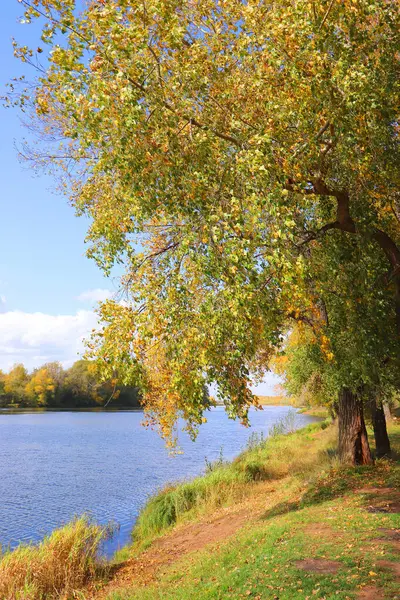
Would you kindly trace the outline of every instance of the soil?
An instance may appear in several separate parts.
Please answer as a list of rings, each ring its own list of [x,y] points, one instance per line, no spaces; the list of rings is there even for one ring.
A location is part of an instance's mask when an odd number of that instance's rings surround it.
[[[356,491],[356,493],[368,496],[368,502],[370,502],[366,510],[371,513],[382,513],[395,514],[400,513],[400,492],[394,488],[384,487],[380,488],[374,487],[366,487]]]
[[[377,567],[381,569],[386,571],[390,571],[395,577],[396,581],[400,581],[400,563],[398,562],[394,562],[387,560],[380,560],[376,562]]]
[[[390,547],[391,551],[395,554],[400,554],[400,530],[396,529],[390,529],[380,528],[377,530],[381,535],[374,540],[380,542],[384,542]]]
[[[357,596],[357,600],[385,600],[385,598],[384,594],[382,590],[375,586],[369,586],[362,589]]]
[[[322,559],[316,559],[308,558],[310,559],[299,560],[295,562],[296,567],[302,570],[315,573],[326,574],[335,574],[341,568],[343,568],[343,564],[337,561],[328,560]]]
[[[381,539],[393,541],[398,542],[400,542],[400,529],[396,529],[378,528],[377,530],[378,532],[383,534]]]

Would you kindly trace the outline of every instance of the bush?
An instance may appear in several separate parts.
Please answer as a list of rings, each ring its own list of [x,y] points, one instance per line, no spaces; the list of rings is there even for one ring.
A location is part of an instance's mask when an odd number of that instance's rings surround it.
[[[82,517],[55,531],[38,545],[21,545],[13,551],[5,552],[0,559],[0,599],[5,600],[52,600],[72,597],[76,591],[82,587],[103,568],[98,558],[99,547],[108,534],[108,530],[91,523],[86,517]]]

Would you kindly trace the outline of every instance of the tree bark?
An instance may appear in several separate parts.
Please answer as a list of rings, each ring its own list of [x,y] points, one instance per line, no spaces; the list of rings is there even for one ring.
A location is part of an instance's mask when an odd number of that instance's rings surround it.
[[[387,431],[385,412],[383,404],[379,399],[373,398],[371,401],[371,414],[374,433],[376,448],[376,457],[381,458],[385,456],[389,456],[391,452],[390,442]]]
[[[383,403],[383,408],[386,421],[386,422],[391,421],[392,421],[393,418],[391,413],[391,409],[388,403],[386,402]]]
[[[342,463],[353,465],[368,465],[373,463],[372,455],[370,450],[366,428],[364,420],[362,400],[353,393],[347,388],[342,388],[339,394],[339,458]]]

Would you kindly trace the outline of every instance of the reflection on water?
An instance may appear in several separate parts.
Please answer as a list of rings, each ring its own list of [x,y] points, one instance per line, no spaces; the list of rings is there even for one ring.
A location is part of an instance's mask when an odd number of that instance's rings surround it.
[[[119,530],[106,548],[107,555],[129,541],[130,532],[140,509],[151,494],[168,483],[199,474],[204,470],[205,458],[212,461],[218,458],[221,448],[225,459],[231,459],[243,449],[250,434],[254,431],[267,433],[269,428],[288,413],[290,407],[265,407],[263,411],[251,411],[251,430],[227,418],[222,408],[212,409],[195,443],[191,442],[186,435],[180,434],[180,444],[184,451],[182,455],[170,456],[156,433],[141,427],[142,412],[54,412],[11,414],[0,414],[0,545],[13,547],[22,541],[37,541],[57,527],[67,522],[75,515],[87,513],[99,522],[106,523],[112,520],[118,524]],[[299,427],[314,419],[300,413],[296,418]]]

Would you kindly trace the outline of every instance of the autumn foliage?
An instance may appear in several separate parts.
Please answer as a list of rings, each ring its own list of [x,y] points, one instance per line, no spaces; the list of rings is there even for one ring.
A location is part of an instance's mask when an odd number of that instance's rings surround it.
[[[396,0],[283,1],[270,3],[203,0],[190,2],[149,0],[143,3],[94,0],[78,11],[73,0],[22,0],[25,21],[42,20],[41,52],[15,43],[15,55],[41,70],[35,83],[16,98],[46,146],[41,150],[26,149],[25,156],[39,169],[47,167],[61,173],[60,183],[79,213],[91,219],[89,254],[107,274],[117,262],[125,268],[120,287],[126,303],[105,302],[99,310],[104,328],[94,337],[90,350],[107,378],[117,369],[123,384],[139,381],[149,416],[169,435],[177,416],[183,416],[194,432],[210,402],[204,395],[204,384],[215,384],[229,414],[246,422],[248,406],[256,401],[249,389],[251,381],[264,372],[294,324],[310,329],[326,376],[336,395],[345,388],[356,394],[364,386],[397,385],[400,322],[399,87],[400,8]],[[42,51],[47,62],[40,66]]]

